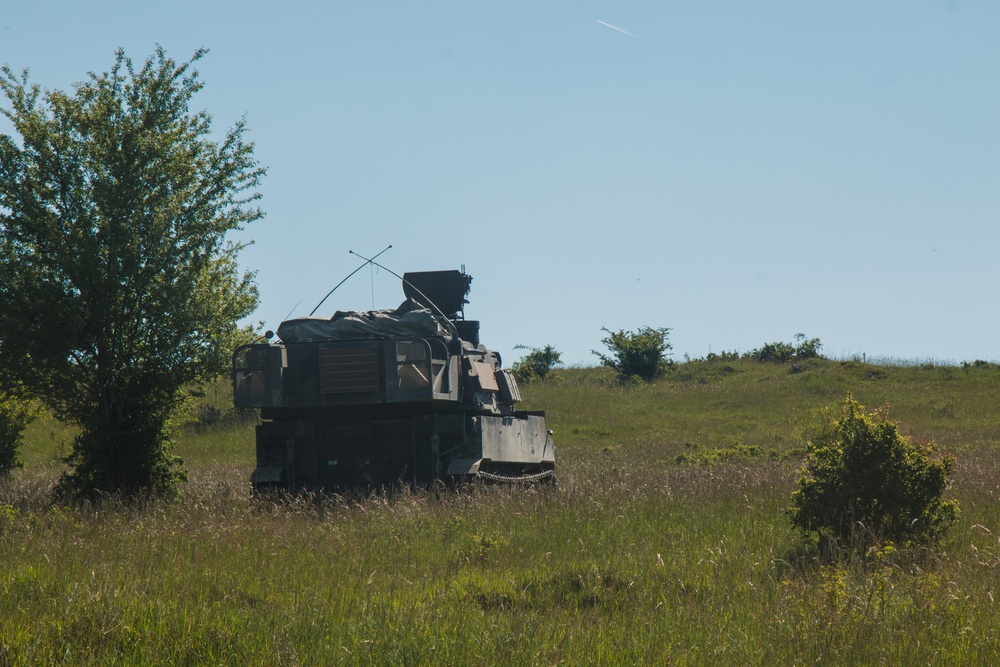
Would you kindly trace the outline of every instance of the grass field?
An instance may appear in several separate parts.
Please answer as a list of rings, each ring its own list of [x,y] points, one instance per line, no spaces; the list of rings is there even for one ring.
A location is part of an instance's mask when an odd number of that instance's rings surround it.
[[[73,433],[50,420],[34,423],[22,454],[26,466],[0,487],[0,665],[69,664],[654,664],[709,665],[882,664],[987,665],[1000,661],[1000,464],[999,369],[995,366],[874,365],[818,359],[798,364],[763,364],[742,360],[683,363],[653,385],[618,387],[608,369],[568,369],[522,389],[526,408],[545,409],[559,450],[557,488],[521,490],[487,487],[444,493],[427,490],[366,497],[305,498],[279,505],[249,503],[247,480],[253,465],[253,425],[223,418],[180,429],[177,446],[190,475],[179,500],[73,506],[52,505],[48,497]],[[803,444],[823,409],[838,409],[848,391],[867,406],[890,405],[890,414],[912,438],[933,441],[957,463],[950,494],[962,503],[960,521],[938,547],[828,560],[803,546],[783,513],[796,482]],[[225,413],[225,392],[209,394]]]

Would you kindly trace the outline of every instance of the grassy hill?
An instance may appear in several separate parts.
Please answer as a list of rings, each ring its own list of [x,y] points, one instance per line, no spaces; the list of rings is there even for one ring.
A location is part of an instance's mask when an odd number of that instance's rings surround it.
[[[51,506],[46,496],[72,433],[50,420],[34,424],[23,457],[27,466],[0,487],[0,665],[49,663],[458,664],[992,664],[1000,657],[1000,547],[999,368],[982,362],[958,367],[871,364],[814,359],[792,365],[735,360],[685,362],[655,384],[620,387],[608,369],[567,369],[522,388],[526,408],[546,410],[559,452],[556,490],[485,487],[463,492],[405,491],[389,496],[306,499],[273,507],[248,502],[246,481],[253,466],[253,426],[228,412],[226,389],[211,389],[177,439],[191,477],[178,501],[72,507]],[[795,485],[803,447],[824,409],[838,409],[848,391],[867,406],[890,405],[890,415],[915,439],[932,440],[957,463],[950,494],[961,502],[962,518],[941,545],[913,552],[887,551],[826,563],[802,545],[783,514]]]

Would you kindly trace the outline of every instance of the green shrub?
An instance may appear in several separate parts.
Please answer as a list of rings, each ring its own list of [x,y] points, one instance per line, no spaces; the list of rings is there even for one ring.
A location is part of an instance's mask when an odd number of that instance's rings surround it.
[[[819,351],[822,346],[819,338],[806,339],[804,334],[795,334],[795,344],[782,342],[767,343],[762,347],[749,352],[745,356],[756,361],[781,363],[794,359],[800,360],[820,357]]]
[[[843,417],[816,432],[824,435],[819,443],[810,443],[807,456],[790,509],[791,522],[807,537],[831,538],[862,548],[885,541],[901,543],[926,542],[938,538],[958,517],[958,503],[943,498],[948,476],[954,471],[954,461],[951,457],[933,458],[934,446],[918,444],[900,434],[896,423],[888,420],[886,410],[868,410],[848,394],[843,409]]]
[[[670,328],[660,328],[640,327],[636,332],[621,331],[613,332],[606,328],[601,329],[610,335],[601,341],[611,352],[610,356],[594,351],[604,366],[612,367],[617,372],[620,380],[626,382],[636,378],[649,381],[661,376],[673,366],[673,361],[669,360],[667,353],[672,347],[667,338]]]
[[[804,334],[800,333],[795,335],[796,345],[794,355],[797,359],[801,359],[816,358],[820,356],[819,351],[822,346],[819,338],[806,339]]]
[[[773,362],[777,363],[786,362],[794,356],[795,349],[790,343],[776,342],[774,343],[768,343],[763,346],[748,353],[748,357],[757,361],[764,362]]]
[[[543,380],[549,372],[561,363],[560,354],[553,346],[547,345],[543,348],[530,348],[519,344],[513,349],[526,349],[530,350],[522,359],[514,363],[511,370],[518,382],[526,384],[534,380]]]

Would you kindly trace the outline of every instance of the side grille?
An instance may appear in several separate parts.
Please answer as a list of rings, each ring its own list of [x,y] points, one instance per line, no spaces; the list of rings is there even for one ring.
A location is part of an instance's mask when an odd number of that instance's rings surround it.
[[[373,346],[324,348],[319,350],[320,389],[323,394],[342,393],[356,393],[379,392],[380,382],[378,347]]]

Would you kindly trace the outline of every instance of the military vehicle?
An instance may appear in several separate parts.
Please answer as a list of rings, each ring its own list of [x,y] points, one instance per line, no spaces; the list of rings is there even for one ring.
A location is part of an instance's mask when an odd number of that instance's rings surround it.
[[[336,312],[331,318],[307,317],[286,320],[277,328],[278,341],[245,345],[234,351],[233,364],[234,405],[261,410],[256,432],[257,465],[251,476],[252,490],[324,491],[481,478],[501,482],[554,481],[556,452],[543,412],[518,411],[514,405],[521,399],[514,376],[502,368],[500,355],[479,343],[479,322],[463,318],[472,277],[461,271],[408,272],[402,276],[405,300],[394,310]]]

